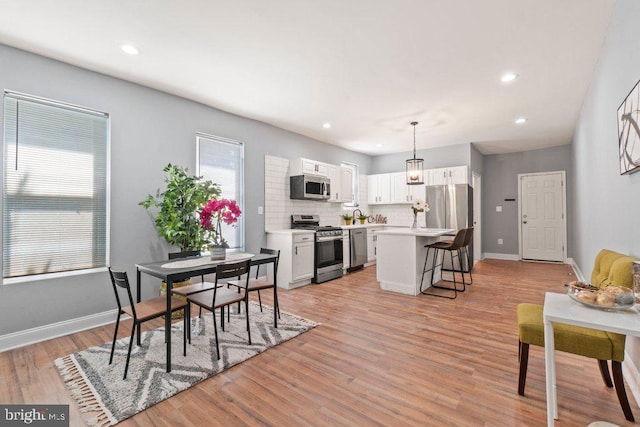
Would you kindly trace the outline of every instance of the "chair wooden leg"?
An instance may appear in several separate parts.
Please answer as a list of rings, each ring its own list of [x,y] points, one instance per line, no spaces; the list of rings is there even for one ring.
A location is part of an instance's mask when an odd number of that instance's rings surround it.
[[[115,328],[114,335],[111,352],[109,364],[112,364],[114,353],[116,340],[117,338],[117,334],[119,326],[120,318],[120,314],[118,314],[118,315]]]
[[[524,395],[524,391],[525,387],[527,370],[529,349],[529,344],[520,342],[520,361],[519,372],[518,395]]]
[[[613,386],[609,372],[608,365],[606,360],[598,360],[599,367],[602,378],[604,382],[607,387],[612,388]]]
[[[618,398],[625,417],[627,421],[635,422],[635,420],[630,407],[626,393],[622,371],[622,367],[621,362],[612,361],[612,365],[613,379]]]

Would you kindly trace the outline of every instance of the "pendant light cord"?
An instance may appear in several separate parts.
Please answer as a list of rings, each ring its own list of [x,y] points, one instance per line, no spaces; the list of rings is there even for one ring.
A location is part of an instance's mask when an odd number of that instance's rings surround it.
[[[414,135],[413,154],[413,158],[415,161],[416,157],[416,124],[417,126],[418,122],[411,122],[412,127],[413,125],[414,131]]]

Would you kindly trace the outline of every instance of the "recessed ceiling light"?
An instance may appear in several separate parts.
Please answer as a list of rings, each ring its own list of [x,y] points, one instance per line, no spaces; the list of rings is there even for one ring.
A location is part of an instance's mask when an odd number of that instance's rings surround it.
[[[326,121],[323,125],[323,129],[324,128],[326,129],[331,128],[331,124],[327,122]]]
[[[140,53],[139,49],[134,46],[130,44],[124,44],[120,46],[120,47],[122,51],[130,55],[137,55]]]
[[[517,124],[524,124],[527,120],[528,119],[524,117],[520,117],[515,120],[516,125]]]
[[[381,147],[384,145],[380,143],[379,143],[375,145],[377,146],[375,147]]]
[[[505,73],[501,78],[501,80],[503,83],[507,83],[515,80],[518,76],[517,74],[512,72],[507,72],[509,73]]]

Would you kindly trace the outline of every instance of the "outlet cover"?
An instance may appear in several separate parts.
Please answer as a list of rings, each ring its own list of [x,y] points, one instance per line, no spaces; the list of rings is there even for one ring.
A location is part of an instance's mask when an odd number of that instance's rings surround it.
[[[503,239],[501,238],[498,239],[498,244],[501,245],[503,244]]]

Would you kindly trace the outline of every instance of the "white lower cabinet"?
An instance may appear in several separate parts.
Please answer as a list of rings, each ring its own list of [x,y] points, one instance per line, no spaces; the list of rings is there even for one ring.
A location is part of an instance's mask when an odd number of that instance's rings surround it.
[[[350,249],[349,230],[347,229],[343,229],[342,233],[343,243],[343,269],[346,273],[346,271],[350,266]]]
[[[376,232],[384,229],[384,226],[375,226],[371,227],[368,227],[367,232],[367,243],[368,263],[372,263],[376,261],[377,253],[377,237]]]
[[[314,232],[284,230],[280,231],[267,232],[267,247],[271,249],[276,249],[280,250],[280,256],[278,268],[277,283],[278,287],[290,289],[309,284],[314,275]]]

